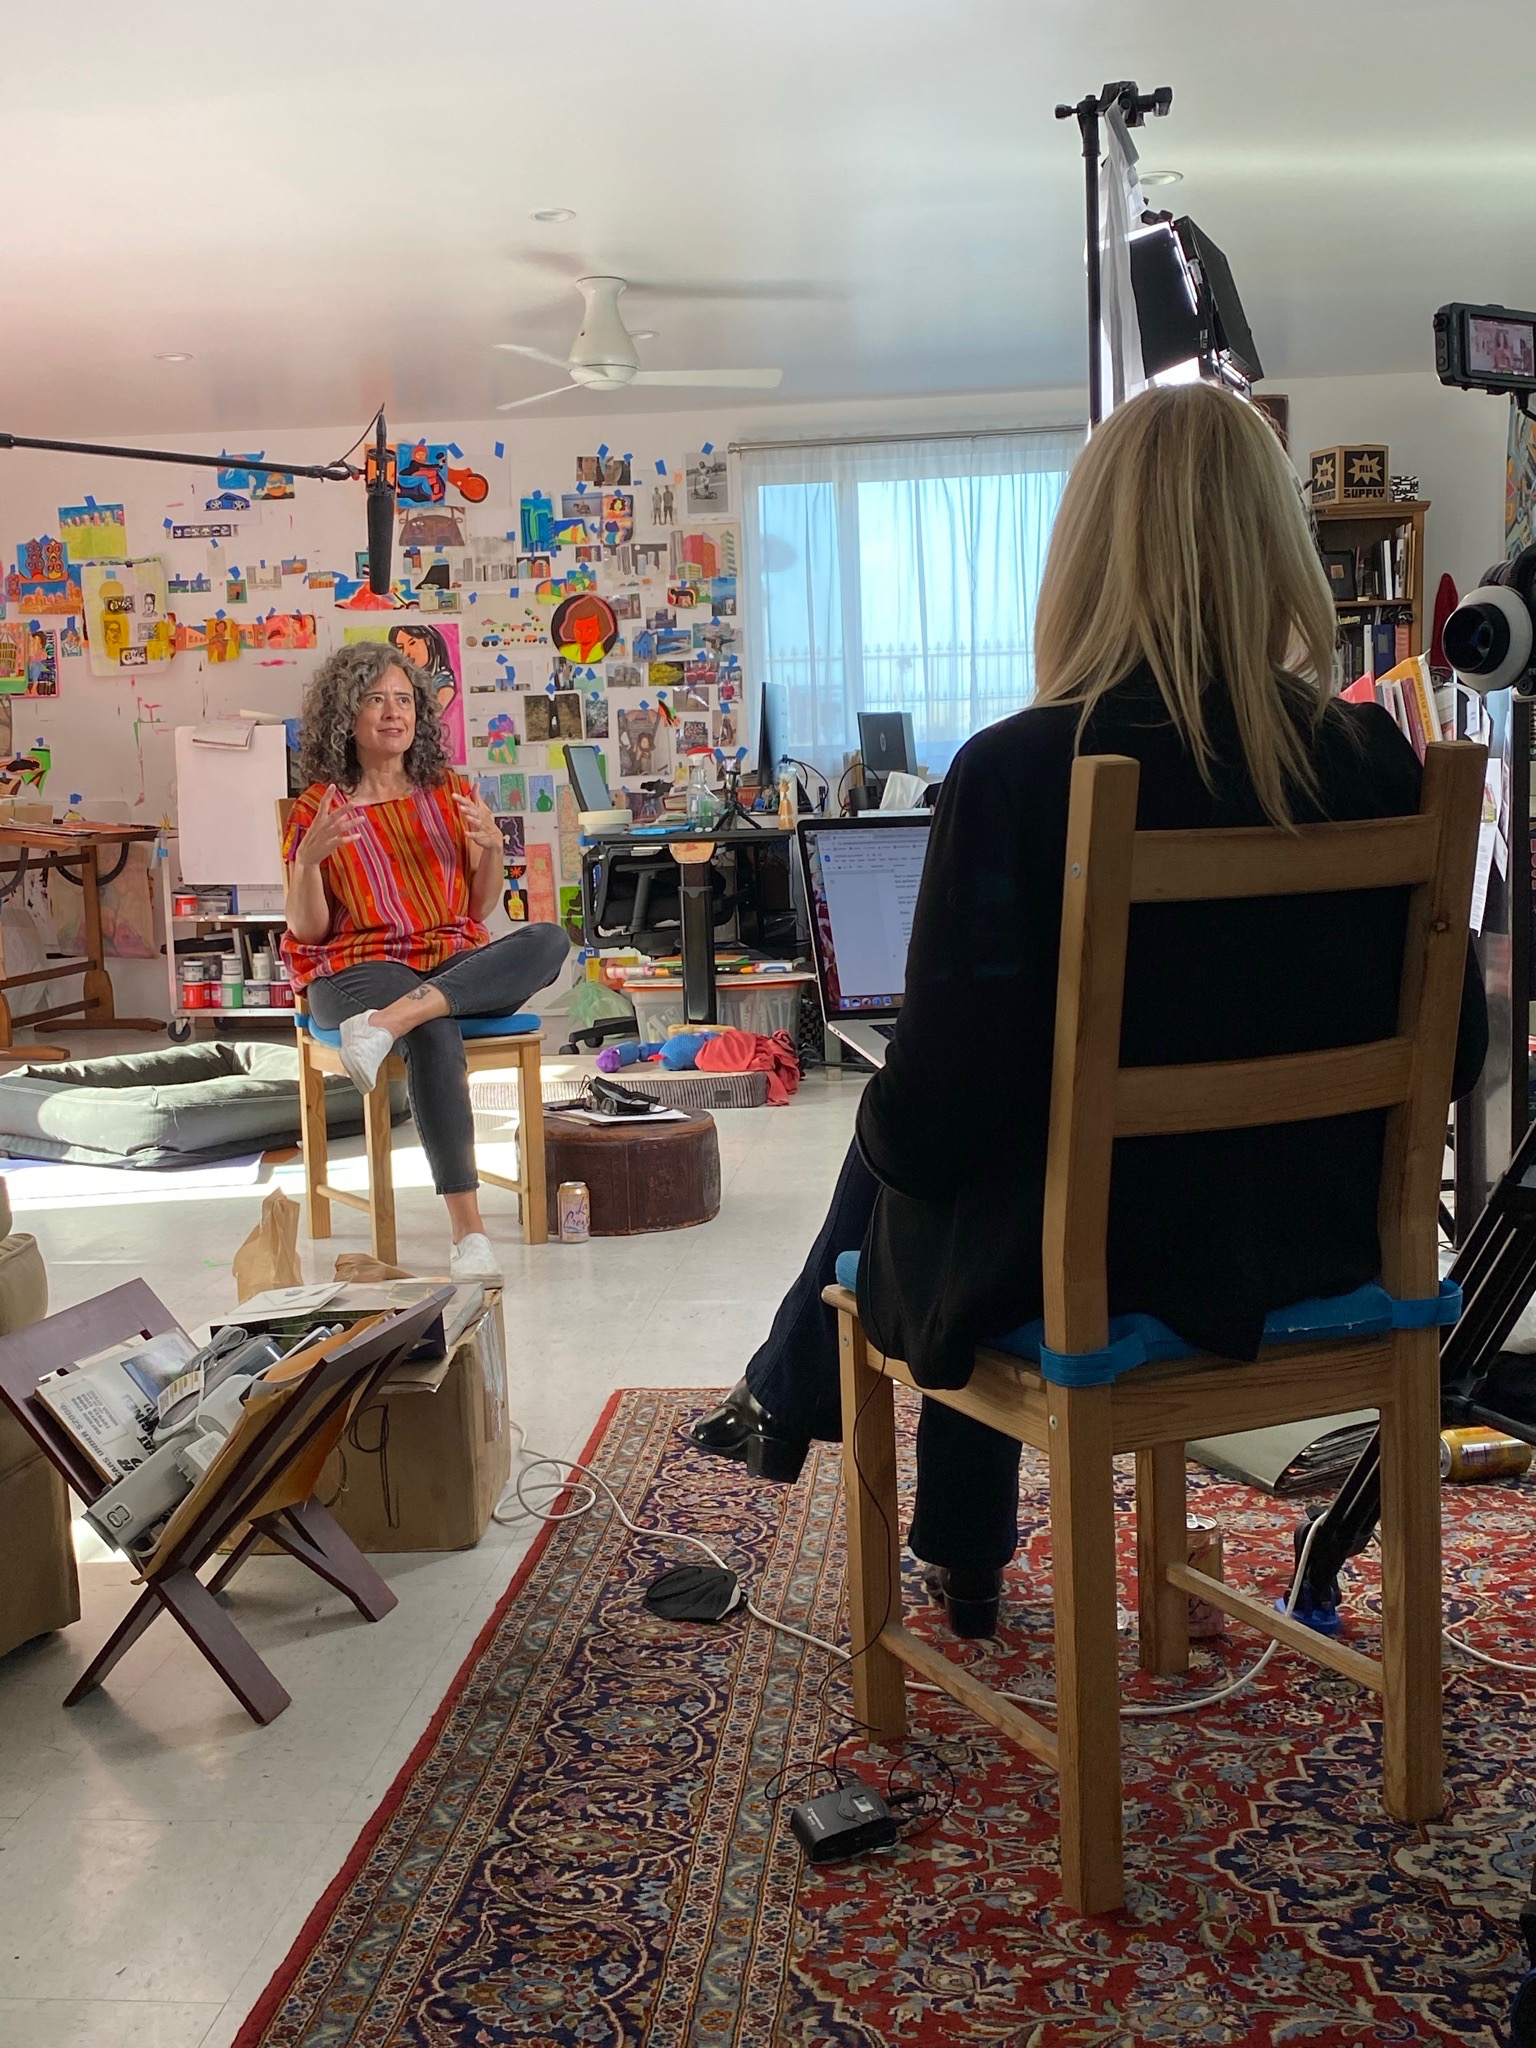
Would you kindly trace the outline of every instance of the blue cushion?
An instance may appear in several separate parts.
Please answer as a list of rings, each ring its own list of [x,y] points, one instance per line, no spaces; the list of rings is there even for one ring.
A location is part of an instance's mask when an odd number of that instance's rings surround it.
[[[1435,1298],[1396,1300],[1375,1282],[1336,1297],[1311,1299],[1272,1311],[1264,1319],[1265,1344],[1337,1341],[1403,1329],[1453,1324],[1460,1318],[1463,1294],[1455,1282],[1441,1279]],[[1196,1356],[1198,1351],[1157,1318],[1141,1313],[1110,1318],[1110,1344],[1102,1350],[1076,1354],[1054,1352],[1044,1345],[1044,1319],[1036,1319],[1005,1336],[987,1340],[992,1347],[1039,1364],[1043,1378],[1061,1385],[1103,1384],[1144,1363]],[[860,1254],[846,1251],[836,1259],[836,1280],[851,1292],[856,1289]]]
[[[541,1030],[541,1019],[531,1013],[520,1013],[498,1017],[470,1017],[457,1020],[462,1038],[467,1039],[526,1035]],[[313,1037],[317,1042],[338,1048],[342,1042],[340,1029],[329,1029],[318,1025],[306,1014],[298,1013],[295,1018],[297,1029]]]

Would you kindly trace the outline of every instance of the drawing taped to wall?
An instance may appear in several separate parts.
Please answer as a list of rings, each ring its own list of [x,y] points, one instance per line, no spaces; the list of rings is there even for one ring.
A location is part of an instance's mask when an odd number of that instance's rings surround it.
[[[105,676],[120,676],[124,671],[171,659],[175,651],[175,622],[169,611],[165,562],[158,556],[109,563],[89,562],[82,565],[81,580],[84,616],[93,672]]]
[[[125,513],[123,504],[101,504],[89,499],[85,504],[60,507],[58,512],[60,535],[72,563],[78,564],[87,560],[117,560],[127,558],[127,542]]]

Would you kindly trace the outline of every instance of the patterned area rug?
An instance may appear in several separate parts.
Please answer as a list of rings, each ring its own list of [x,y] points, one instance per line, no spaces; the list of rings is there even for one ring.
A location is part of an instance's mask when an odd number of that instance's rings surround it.
[[[806,1869],[783,1816],[835,1752],[883,1785],[896,1758],[852,1740],[847,1689],[825,1654],[736,1614],[715,1627],[662,1622],[640,1604],[645,1585],[681,1555],[596,1513],[543,1536],[418,1748],[242,2033],[238,2048],[495,2048],[806,2048],[985,2043],[1001,2048],[1469,2043],[1499,2048],[1520,1963],[1515,1917],[1536,1848],[1536,1682],[1449,1657],[1447,1814],[1419,1830],[1386,1819],[1379,1801],[1379,1729],[1369,1699],[1347,1681],[1280,1652],[1250,1691],[1190,1718],[1125,1723],[1129,1909],[1083,1920],[1058,1903],[1054,1779],[938,1694],[917,1694],[900,1784],[925,1783],[949,1810],[895,1849],[834,1869]],[[820,1448],[796,1487],[775,1487],[689,1450],[679,1432],[702,1405],[698,1391],[629,1390],[611,1403],[588,1454],[638,1520],[703,1534],[743,1569],[759,1605],[817,1636],[840,1637],[843,1561],[837,1452]],[[1536,1484],[1446,1490],[1450,1610],[1480,1648],[1535,1665]],[[1192,1478],[1192,1507],[1221,1521],[1232,1582],[1282,1592],[1296,1510],[1241,1487]],[[972,1645],[971,1656],[1030,1694],[1049,1692],[1049,1552],[1035,1536],[1010,1577],[1002,1651]],[[1127,1616],[1122,1662],[1130,1698],[1205,1692],[1252,1659],[1255,1639],[1240,1633],[1199,1652],[1189,1681],[1148,1681],[1135,1672],[1134,1620]],[[1374,1651],[1375,1567],[1354,1574],[1352,1641]],[[1044,1519],[1044,1464],[1025,1451],[1025,1509]],[[909,1575],[909,1619],[949,1642]],[[1123,1600],[1134,1606],[1134,1552],[1125,1526]]]

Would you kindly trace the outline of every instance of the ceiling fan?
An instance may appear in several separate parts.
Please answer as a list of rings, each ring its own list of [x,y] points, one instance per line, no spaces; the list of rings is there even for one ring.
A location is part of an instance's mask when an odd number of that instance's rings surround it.
[[[569,389],[584,388],[615,392],[635,385],[732,389],[768,389],[780,384],[781,369],[695,370],[649,370],[641,367],[636,347],[619,311],[619,300],[627,281],[616,277],[586,276],[575,281],[584,303],[584,320],[566,360],[529,345],[505,342],[497,347],[566,370],[570,382],[496,407],[498,411],[512,410]]]

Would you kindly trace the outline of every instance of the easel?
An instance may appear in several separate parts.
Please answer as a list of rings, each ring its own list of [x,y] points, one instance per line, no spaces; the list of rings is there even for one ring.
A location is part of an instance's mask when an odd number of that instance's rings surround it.
[[[0,822],[0,855],[10,851],[14,859],[0,858],[0,904],[21,890],[35,854],[42,854],[41,873],[57,872],[83,891],[83,955],[51,961],[45,968],[14,975],[4,973],[4,949],[0,940],[0,1058],[44,1062],[70,1059],[68,1048],[43,1045],[19,1050],[14,1048],[13,1019],[6,991],[83,974],[81,996],[28,1014],[18,1021],[28,1028],[68,1018],[71,1031],[108,1030],[163,1031],[164,1020],[116,1016],[112,984],[105,966],[100,890],[124,870],[132,844],[155,842],[159,832],[153,827],[75,822],[57,824]],[[116,863],[103,875],[99,862],[103,848],[118,848]]]
[[[406,1311],[370,1320],[303,1356],[313,1362],[287,1361],[288,1377],[258,1384],[247,1400],[238,1423],[198,1484],[173,1512],[149,1556],[137,1560],[145,1588],[63,1702],[73,1706],[101,1682],[162,1611],[170,1613],[257,1723],[268,1724],[291,1699],[217,1598],[264,1536],[347,1596],[367,1621],[378,1621],[398,1603],[396,1595],[313,1495],[321,1468],[352,1413],[440,1319],[451,1292],[445,1287]],[[0,1397],[78,1495],[89,1504],[107,1485],[35,1394],[41,1377],[115,1345],[177,1330],[176,1320],[143,1281],[133,1281],[0,1340]],[[235,1544],[205,1584],[197,1574],[232,1536]]]

